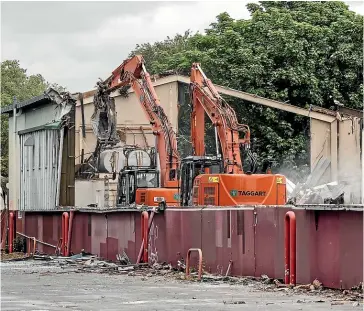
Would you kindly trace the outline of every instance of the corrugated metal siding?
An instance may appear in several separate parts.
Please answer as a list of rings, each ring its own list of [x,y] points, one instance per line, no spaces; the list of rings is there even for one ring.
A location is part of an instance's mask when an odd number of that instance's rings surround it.
[[[20,135],[21,180],[20,185],[20,210],[50,210],[55,208],[57,191],[57,177],[58,165],[59,143],[59,130],[40,130],[25,134]],[[30,143],[30,146],[26,146]]]

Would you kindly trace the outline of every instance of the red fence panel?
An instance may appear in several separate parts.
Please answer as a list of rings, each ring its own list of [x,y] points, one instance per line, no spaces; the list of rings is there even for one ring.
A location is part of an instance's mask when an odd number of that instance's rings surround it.
[[[232,262],[231,275],[246,275],[253,276],[255,273],[255,244],[254,229],[255,231],[254,222],[254,209],[239,209],[231,211],[232,235]]]
[[[189,248],[201,248],[204,255],[204,270],[216,273],[225,274],[232,259],[230,275],[252,275],[259,276],[264,273],[273,278],[284,279],[284,216],[289,209],[285,207],[231,208],[230,209],[218,208],[201,208],[168,209],[162,213],[156,214],[149,235],[148,247],[149,253],[149,261],[167,262],[176,267],[178,260],[184,258]],[[338,288],[349,288],[356,285],[363,280],[363,221],[362,212],[348,211],[329,211],[294,209],[296,215],[297,263],[297,283],[306,284],[317,278],[324,286]],[[121,211],[109,213],[76,212],[74,218],[71,251],[77,253],[83,250],[116,261],[116,255],[124,250],[134,263],[141,245],[140,226],[140,212]],[[61,233],[61,222],[62,212],[46,213],[27,212],[23,216],[24,234],[57,246]],[[55,250],[37,243],[39,250],[52,254]],[[191,256],[191,266],[197,265],[197,256]]]

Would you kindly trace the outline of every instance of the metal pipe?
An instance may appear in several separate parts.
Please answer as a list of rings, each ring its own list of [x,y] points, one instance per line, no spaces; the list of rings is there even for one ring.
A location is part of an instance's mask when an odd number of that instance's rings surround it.
[[[60,131],[60,145],[59,150],[58,165],[57,180],[56,199],[56,207],[58,207],[59,206],[60,196],[61,181],[62,163],[63,148],[64,132],[64,128],[61,128]]]
[[[294,211],[290,211],[285,214],[285,284],[296,285],[296,217]]]
[[[143,262],[146,263],[148,262],[148,234],[149,216],[148,212],[144,211],[142,213],[142,235],[144,248],[143,253]]]
[[[6,240],[7,222],[7,207],[5,207],[5,208],[1,213],[1,217],[2,219],[1,223],[3,228],[1,234],[1,249],[5,249],[6,245]]]
[[[86,137],[85,120],[84,109],[83,94],[81,93],[79,93],[79,97],[81,110],[81,121],[82,121],[81,125],[82,129],[81,146],[81,163],[85,162],[84,161],[84,152],[83,141]]]
[[[83,95],[81,92],[79,97],[80,101],[81,113],[82,129],[82,136],[85,140],[86,136],[85,119],[84,108]]]
[[[67,212],[64,212],[62,215],[62,250],[63,256],[66,256],[67,252],[67,246],[66,244],[68,240],[68,234],[69,220],[69,216]]]
[[[198,248],[190,248],[187,253],[186,260],[186,279],[189,277],[190,269],[189,270],[190,264],[190,256],[192,251],[197,251],[199,255],[199,259],[198,274],[198,280],[201,280],[202,274],[202,263],[203,259],[202,254],[202,250]]]
[[[140,251],[139,251],[137,259],[136,264],[140,264],[141,258],[143,253],[144,245],[144,239],[142,239],[141,248],[140,246]]]
[[[17,234],[24,237],[28,239],[35,239],[37,243],[47,246],[54,248],[56,248],[58,247],[51,244],[41,241],[35,238],[33,238],[22,233],[18,232],[15,233]]]
[[[15,159],[14,172],[15,180],[13,186],[13,197],[12,201],[15,206],[12,206],[13,209],[16,209],[18,202],[18,192],[20,188],[20,173],[18,173],[19,169],[18,161],[19,157],[18,148],[17,149],[18,144],[17,139],[18,141],[17,124],[17,117],[21,116],[22,112],[22,111],[21,107],[17,113],[17,100],[15,96],[14,95],[13,110],[13,135],[14,133],[13,142],[13,159]],[[10,206],[8,206],[9,210]]]
[[[34,257],[36,249],[36,240],[34,236],[33,238],[33,257]]]
[[[63,213],[61,217],[61,238],[62,242],[61,247],[61,252],[63,256],[64,254],[63,255],[64,245],[64,235],[65,219]]]
[[[364,204],[364,119],[362,119],[362,125],[361,123],[362,128],[361,133],[361,156],[362,172],[361,189],[361,203]],[[364,110],[363,111],[364,113]]]
[[[30,256],[31,252],[31,238],[29,237],[30,238],[26,241],[28,241],[27,246],[27,252]]]
[[[229,263],[225,276],[228,276],[230,273],[232,262],[232,260],[229,260]]]
[[[4,250],[6,246],[7,236],[7,230],[9,222],[9,216],[10,200],[9,196],[10,194],[9,189],[9,185],[7,182],[7,203],[5,211],[5,215],[4,216],[6,221],[5,222],[4,227],[3,248]]]
[[[9,240],[8,241],[9,249],[9,253],[12,253],[13,251],[13,250],[14,230],[14,213],[12,212],[10,212],[9,219],[9,232],[8,236]]]
[[[144,230],[142,229],[142,241],[139,253],[137,258],[137,262],[135,263],[139,264],[143,254],[143,250],[145,246],[144,238],[143,234]],[[149,232],[150,232],[151,225],[153,221],[155,213],[155,209],[153,209],[152,213],[151,211],[151,216],[149,218],[148,226],[147,237],[149,236]],[[142,219],[142,225],[141,223],[142,228],[143,228],[144,225],[143,221],[143,217]],[[147,213],[145,210],[143,213]]]
[[[214,126],[215,134],[215,140],[216,150],[216,154],[218,158],[220,157],[219,148],[218,135],[217,130],[217,126]]]
[[[16,154],[17,150],[16,145],[17,147],[17,124],[16,120],[17,116],[17,103],[16,98],[14,95],[13,108],[13,149],[13,159],[15,159],[15,162],[16,162],[17,156]],[[13,167],[15,179],[14,186],[13,184],[12,202],[17,202],[17,192],[18,180],[17,176],[18,167],[17,162]],[[9,206],[8,209],[9,211]]]
[[[70,211],[69,225],[68,234],[67,246],[66,255],[68,257],[70,253],[71,246],[72,230],[73,225],[74,211]]]

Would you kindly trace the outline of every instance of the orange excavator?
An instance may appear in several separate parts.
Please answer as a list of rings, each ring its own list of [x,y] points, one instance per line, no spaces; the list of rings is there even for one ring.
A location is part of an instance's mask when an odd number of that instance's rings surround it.
[[[108,94],[116,90],[131,86],[133,89],[152,127],[153,133],[156,139],[157,160],[159,163],[156,168],[150,167],[126,167],[119,172],[118,203],[127,206],[133,204],[141,204],[149,206],[155,206],[159,205],[163,202],[170,206],[179,205],[178,186],[178,171],[180,160],[177,148],[177,141],[175,132],[162,107],[152,84],[150,76],[145,67],[143,57],[139,54],[126,60],[112,72],[111,76],[102,83]]]
[[[286,180],[283,175],[266,173],[262,174],[254,174],[255,168],[244,173],[241,149],[245,149],[253,164],[256,162],[250,151],[250,131],[247,125],[239,124],[235,112],[219,94],[213,84],[206,76],[198,63],[194,63],[191,70],[190,83],[190,91],[192,102],[191,125],[191,135],[193,155],[181,160],[181,177],[180,198],[182,206],[204,205],[223,206],[250,205],[284,205],[286,201]],[[207,156],[205,152],[205,112],[210,119],[215,129],[216,156]],[[240,133],[245,135],[240,139]],[[221,144],[221,154],[219,149]]]

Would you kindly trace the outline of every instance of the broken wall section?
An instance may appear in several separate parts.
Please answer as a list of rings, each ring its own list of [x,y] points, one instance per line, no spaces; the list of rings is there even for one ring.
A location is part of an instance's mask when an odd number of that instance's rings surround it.
[[[142,148],[146,148],[155,146],[155,137],[152,132],[152,129],[139,101],[132,88],[129,88],[127,97],[121,95],[116,91],[111,94],[115,101],[116,119],[116,129],[120,138],[122,145],[135,145]],[[95,149],[97,140],[92,129],[91,122],[91,118],[94,111],[93,99],[94,91],[83,93],[84,125],[82,123],[82,118],[81,103],[79,99],[76,106],[76,123],[75,130],[76,140],[75,149],[76,165],[81,163],[82,148],[86,159]],[[178,127],[178,87],[176,79],[173,77],[166,77],[153,81],[153,85],[158,96],[161,104],[173,127],[176,132]],[[85,138],[82,134],[83,125],[85,130]]]
[[[362,195],[362,132],[361,123],[363,119],[356,116],[341,115],[338,113],[336,119],[330,123],[315,119],[311,119],[311,173],[307,178],[304,183],[295,185],[289,187],[289,196],[292,202],[299,204],[322,204],[326,203],[345,204],[360,204]]]

